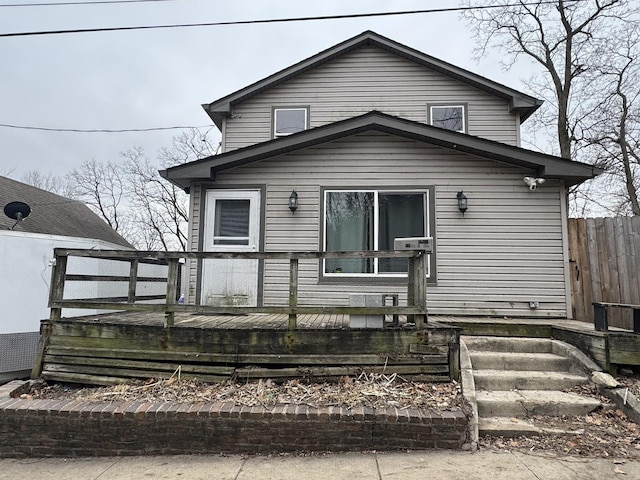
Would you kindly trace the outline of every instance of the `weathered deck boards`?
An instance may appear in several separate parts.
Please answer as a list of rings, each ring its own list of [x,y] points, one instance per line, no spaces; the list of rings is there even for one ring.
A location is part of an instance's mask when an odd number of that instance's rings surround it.
[[[320,378],[354,375],[363,371],[395,373],[410,379],[428,381],[447,381],[459,375],[459,328],[451,326],[428,325],[424,330],[416,330],[402,321],[401,326],[379,330],[349,329],[347,315],[298,315],[297,330],[288,330],[288,315],[266,314],[232,315],[176,314],[174,325],[166,328],[163,314],[128,312],[42,321],[43,342],[40,363],[34,374],[48,380],[101,385],[128,381],[132,378],[167,378],[179,370],[183,377],[212,381],[232,379],[311,377]]]
[[[332,377],[353,374],[363,371],[394,373],[416,380],[447,381],[458,376],[459,368],[459,334],[556,338],[574,345],[589,355],[604,369],[613,371],[620,365],[640,365],[640,335],[614,327],[607,332],[597,332],[591,323],[557,319],[507,319],[431,316],[425,330],[416,330],[406,325],[406,318],[401,317],[400,326],[381,330],[350,330],[348,324],[348,315],[299,314],[297,331],[288,331],[288,316],[283,314],[221,315],[177,314],[174,326],[165,328],[162,314],[127,312],[42,322],[43,346],[34,374],[50,380],[91,384],[109,384],[128,381],[132,378],[167,378],[179,369],[183,377],[193,377],[208,381],[218,381],[234,378]]]

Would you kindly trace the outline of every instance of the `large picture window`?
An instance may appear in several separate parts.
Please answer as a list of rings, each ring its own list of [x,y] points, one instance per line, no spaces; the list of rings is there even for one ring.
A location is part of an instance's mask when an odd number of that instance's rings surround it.
[[[393,250],[395,237],[420,237],[429,236],[429,191],[398,191],[368,190],[349,191],[343,190],[325,190],[324,195],[324,233],[324,251]],[[366,258],[364,259],[325,259],[324,276],[340,275],[395,276],[406,275],[408,268],[408,259]]]

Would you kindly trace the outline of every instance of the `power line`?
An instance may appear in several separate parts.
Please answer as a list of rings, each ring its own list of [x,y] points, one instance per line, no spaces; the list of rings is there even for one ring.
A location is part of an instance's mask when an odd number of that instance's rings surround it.
[[[30,36],[52,35],[78,33],[91,33],[117,31],[163,29],[221,26],[279,23],[346,19],[423,14],[430,13],[440,13],[499,8],[546,4],[556,4],[558,0],[545,0],[540,2],[524,3],[517,3],[501,5],[487,5],[463,7],[454,7],[434,9],[400,11],[394,12],[381,12],[339,15],[333,15],[253,20],[216,22],[140,26],[95,28],[40,31],[5,33],[0,34],[0,38]],[[579,2],[584,0],[569,0]]]
[[[210,128],[212,125],[194,126],[176,126],[158,127],[126,129],[88,129],[66,128],[55,128],[7,124],[0,124],[0,127],[18,129],[43,131],[54,132],[90,133],[115,133],[138,132],[164,131],[168,130],[189,129]]]
[[[163,2],[178,1],[176,0],[97,0],[93,1],[64,2],[33,3],[7,4],[0,4],[0,7],[28,7],[51,6],[63,6],[86,5],[100,5],[121,4],[134,3]]]

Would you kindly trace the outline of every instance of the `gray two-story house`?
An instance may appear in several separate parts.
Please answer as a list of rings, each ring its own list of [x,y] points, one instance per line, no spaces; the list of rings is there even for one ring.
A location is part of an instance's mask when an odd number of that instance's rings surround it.
[[[222,153],[165,170],[161,175],[190,192],[190,250],[195,251],[315,251],[390,250],[397,237],[433,237],[435,248],[428,258],[428,307],[430,314],[469,315],[571,317],[567,243],[567,189],[597,175],[598,168],[520,147],[520,127],[542,103],[537,99],[368,31],[202,107],[222,133]],[[210,260],[188,265],[187,301],[205,304],[266,305],[286,304],[288,268],[283,262]],[[350,293],[404,293],[407,264],[399,259],[334,259],[300,265],[299,296],[306,305],[347,304]],[[466,196],[467,208],[459,203]]]

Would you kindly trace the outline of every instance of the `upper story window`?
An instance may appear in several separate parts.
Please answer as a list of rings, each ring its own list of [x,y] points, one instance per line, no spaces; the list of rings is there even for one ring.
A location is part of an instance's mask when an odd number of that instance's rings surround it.
[[[466,105],[461,104],[459,105],[428,105],[428,119],[430,124],[437,127],[466,134]]]
[[[273,109],[273,133],[274,138],[290,135],[308,129],[308,107],[299,107],[283,108],[277,107]]]

